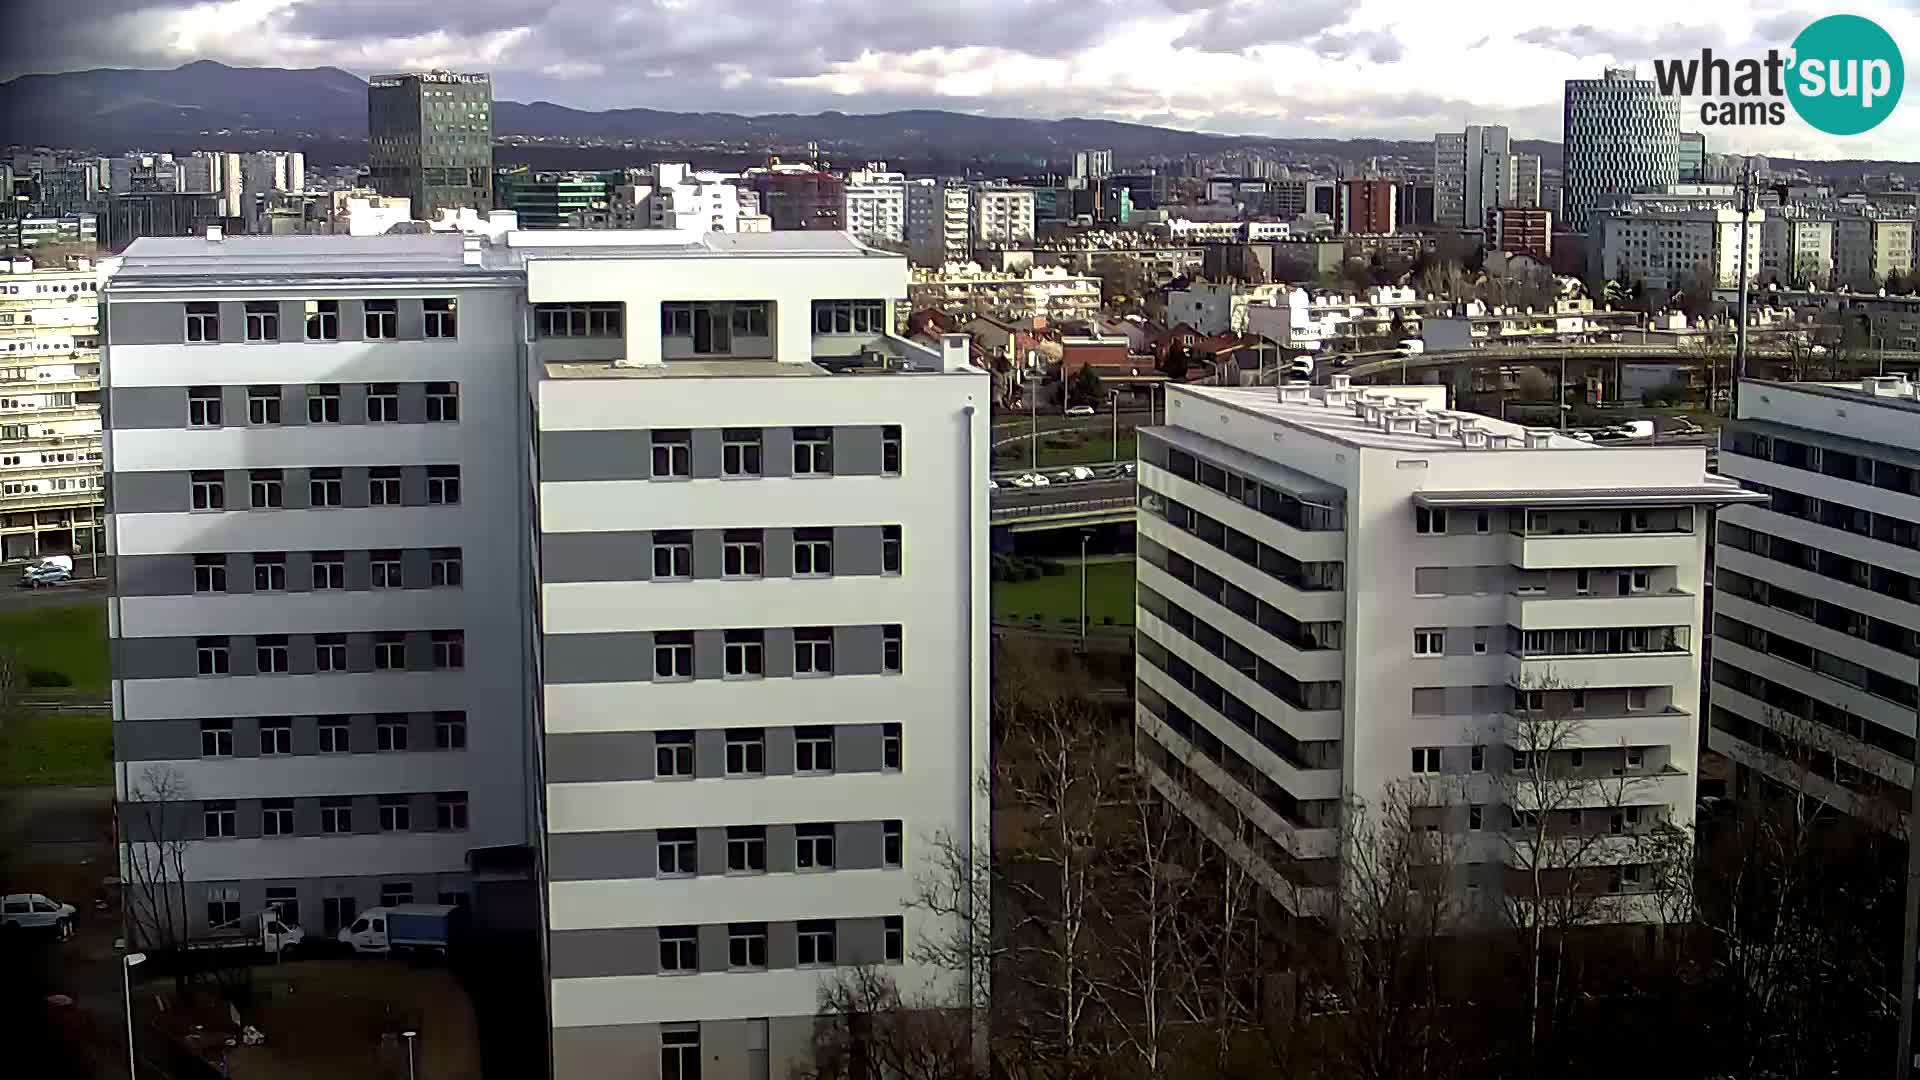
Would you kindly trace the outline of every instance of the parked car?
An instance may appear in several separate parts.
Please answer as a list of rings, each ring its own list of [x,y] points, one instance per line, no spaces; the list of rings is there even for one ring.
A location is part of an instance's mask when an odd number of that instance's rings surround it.
[[[43,558],[24,568],[19,584],[21,588],[35,588],[48,585],[65,584],[71,580],[73,568],[71,556],[52,556]]]
[[[1050,482],[1049,478],[1043,474],[1037,473],[1030,473],[1023,477],[1031,482],[1028,486],[1039,487],[1049,486]]]
[[[1089,417],[1095,415],[1095,410],[1093,406],[1084,404],[1070,407],[1066,411],[1066,415],[1070,417]]]
[[[57,902],[42,894],[10,894],[0,897],[0,929],[41,931],[50,933],[58,940],[66,940],[73,935],[73,919],[77,911],[73,906]]]

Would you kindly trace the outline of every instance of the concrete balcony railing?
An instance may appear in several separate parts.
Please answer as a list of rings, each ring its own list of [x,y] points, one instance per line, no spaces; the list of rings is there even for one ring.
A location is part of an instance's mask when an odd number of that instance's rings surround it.
[[[1608,774],[1554,775],[1539,781],[1515,776],[1507,786],[1514,809],[1522,811],[1540,810],[1564,811],[1577,807],[1585,813],[1597,814],[1615,807],[1631,805],[1692,808],[1696,781],[1693,774],[1671,766],[1627,772],[1617,776]]]
[[[98,418],[101,411],[99,403],[76,403],[63,406],[40,406],[0,411],[0,425]]]
[[[1523,630],[1536,630],[1691,625],[1700,599],[1694,594],[1679,591],[1557,597],[1514,593],[1508,596],[1508,624]]]
[[[1588,655],[1532,655],[1508,654],[1507,679],[1511,685],[1526,688],[1550,689],[1575,689],[1604,687],[1689,686],[1699,679],[1699,657],[1688,648],[1671,651]]]
[[[1626,747],[1641,748],[1692,745],[1694,714],[1674,707],[1631,711],[1590,711],[1556,713],[1548,719],[1555,750],[1599,750]],[[1500,717],[1499,739],[1514,749],[1532,749],[1529,742],[1540,740],[1541,725],[1531,725],[1510,713]]]
[[[1510,564],[1525,569],[1576,569],[1596,567],[1658,567],[1688,565],[1696,558],[1699,538],[1694,532],[1681,532],[1514,534],[1509,537],[1508,551]]]

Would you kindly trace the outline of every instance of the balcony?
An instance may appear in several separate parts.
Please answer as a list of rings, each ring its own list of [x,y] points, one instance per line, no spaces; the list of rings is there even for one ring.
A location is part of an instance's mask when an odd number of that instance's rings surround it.
[[[1693,531],[1584,533],[1515,533],[1510,536],[1508,551],[1510,564],[1525,569],[1575,569],[1599,567],[1657,567],[1689,565],[1698,559],[1700,539]]]
[[[1512,685],[1525,688],[1543,688],[1575,689],[1597,687],[1694,686],[1700,675],[1698,657],[1689,650],[1681,650],[1599,654],[1522,654],[1510,651],[1506,678]]]
[[[1523,811],[1541,808],[1562,811],[1576,807],[1596,819],[1618,807],[1633,805],[1674,807],[1690,812],[1695,798],[1695,779],[1693,774],[1671,766],[1628,773],[1620,776],[1598,775],[1549,779],[1538,783],[1515,777],[1509,788],[1514,808]]]
[[[1693,745],[1692,726],[1695,717],[1687,710],[1668,707],[1639,710],[1563,712],[1552,714],[1554,748],[1558,750],[1599,750],[1624,747],[1668,747]],[[1517,718],[1509,713],[1502,717],[1498,736],[1508,746],[1517,746],[1517,736],[1526,729],[1520,727]]]
[[[1688,626],[1694,622],[1700,599],[1695,594],[1676,591],[1555,597],[1533,594],[1510,594],[1508,602],[1508,624],[1523,630],[1542,630],[1660,626]]]

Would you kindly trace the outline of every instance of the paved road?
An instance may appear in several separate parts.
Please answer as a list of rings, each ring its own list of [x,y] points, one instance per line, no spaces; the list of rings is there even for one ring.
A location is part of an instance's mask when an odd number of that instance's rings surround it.
[[[69,585],[27,589],[14,587],[16,579],[0,579],[0,611],[63,606],[90,601],[105,602],[105,578],[79,581]]]
[[[0,791],[0,826],[9,840],[17,841],[19,861],[30,864],[80,865],[101,859],[110,841],[112,787],[32,787]]]

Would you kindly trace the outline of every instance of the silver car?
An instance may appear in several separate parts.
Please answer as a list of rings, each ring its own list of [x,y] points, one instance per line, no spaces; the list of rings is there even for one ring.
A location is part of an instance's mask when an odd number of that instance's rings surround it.
[[[41,930],[50,932],[58,940],[66,940],[73,935],[73,919],[77,910],[71,905],[59,903],[42,894],[10,894],[0,897],[0,930]]]

